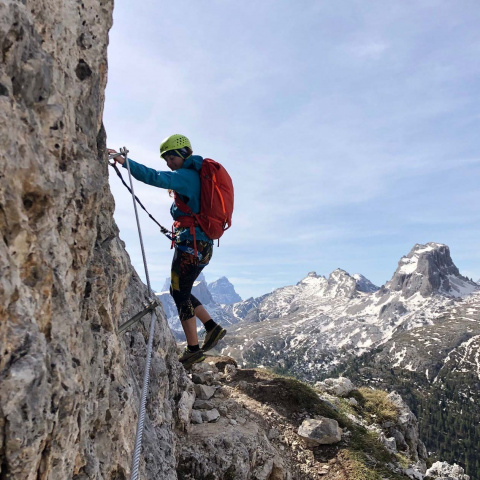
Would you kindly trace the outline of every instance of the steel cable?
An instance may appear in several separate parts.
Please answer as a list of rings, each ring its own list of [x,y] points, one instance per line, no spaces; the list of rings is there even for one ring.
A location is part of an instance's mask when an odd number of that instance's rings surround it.
[[[130,479],[133,480],[138,480],[139,474],[139,468],[143,434],[145,425],[146,405],[149,383],[151,362],[155,322],[155,312],[152,310],[149,338],[147,350],[147,358],[144,373],[142,393],[141,402],[136,434],[134,454],[132,464],[132,471]]]
[[[146,405],[149,384],[151,360],[152,354],[154,331],[156,320],[154,311],[152,311],[147,351],[146,363],[144,373],[141,400],[135,442],[134,453],[132,463],[132,471],[130,480],[138,480],[140,459],[142,445],[142,441],[145,423]],[[125,147],[119,151],[125,158],[126,163],[129,176],[130,186],[136,219],[146,277],[149,297],[151,298],[153,294],[150,283],[143,240],[140,225],[136,203],[132,178],[127,153],[128,155],[128,151]]]

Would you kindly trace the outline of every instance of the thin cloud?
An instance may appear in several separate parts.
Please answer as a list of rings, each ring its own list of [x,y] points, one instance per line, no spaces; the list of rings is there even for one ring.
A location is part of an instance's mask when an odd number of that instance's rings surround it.
[[[389,48],[389,46],[387,43],[380,41],[370,41],[352,45],[346,48],[349,51],[355,56],[359,57],[363,59],[373,60],[377,60],[381,58]]]

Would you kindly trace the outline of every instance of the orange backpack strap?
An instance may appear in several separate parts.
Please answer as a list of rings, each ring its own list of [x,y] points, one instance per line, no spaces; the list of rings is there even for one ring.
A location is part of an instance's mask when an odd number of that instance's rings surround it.
[[[177,228],[189,228],[189,233],[193,236],[194,248],[194,252],[195,260],[198,261],[197,249],[196,238],[196,232],[195,227],[199,225],[196,216],[185,202],[183,202],[177,192],[174,192],[174,196],[175,204],[182,212],[186,214],[179,217],[174,221],[172,229],[173,227]]]

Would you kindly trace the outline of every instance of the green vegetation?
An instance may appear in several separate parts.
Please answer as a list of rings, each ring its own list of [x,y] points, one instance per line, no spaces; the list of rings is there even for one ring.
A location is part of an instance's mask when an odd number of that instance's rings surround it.
[[[357,480],[378,480],[385,478],[392,480],[404,480],[405,476],[391,471],[386,465],[395,462],[405,463],[405,457],[390,453],[379,440],[377,434],[355,423],[346,416],[344,412],[349,410],[347,400],[340,400],[341,409],[335,409],[320,399],[317,392],[309,385],[295,378],[276,374],[264,369],[253,369],[251,370],[240,370],[237,374],[240,380],[248,380],[245,393],[263,403],[267,403],[275,408],[286,409],[289,415],[300,412],[307,412],[311,415],[318,415],[336,420],[341,428],[351,433],[345,447],[341,447],[340,456],[347,461],[351,477]],[[377,422],[381,419],[395,420],[397,412],[393,405],[386,397],[386,393],[366,388],[354,393],[359,405],[354,408],[356,415],[368,421],[373,421]]]
[[[350,476],[356,480],[381,480],[386,477],[384,477],[384,471],[381,475],[378,471],[374,470],[367,465],[367,460],[364,455],[359,452],[353,451],[347,451],[346,454],[351,471],[349,472]],[[394,477],[388,477],[391,478],[396,478]]]
[[[381,350],[375,350],[350,361],[349,365],[341,367],[330,373],[329,376],[343,375],[349,378],[357,385],[372,386],[390,391],[395,390],[401,395],[418,419],[420,437],[432,457],[451,463],[459,463],[472,478],[480,478],[480,412],[480,382],[474,372],[443,372],[434,384],[429,382],[425,375],[397,368],[389,368],[384,363],[376,362],[375,358]]]
[[[311,387],[305,383],[291,376],[279,375],[267,369],[254,369],[250,370],[240,370],[237,374],[237,379],[244,375],[246,380],[250,382],[258,382],[253,392],[247,392],[259,401],[280,406],[292,412],[292,413],[306,411],[313,415],[319,415],[335,419],[340,422],[340,417],[339,413],[324,402],[320,400],[316,391]],[[251,378],[252,374],[247,372],[253,372],[254,378]]]
[[[390,400],[388,397],[388,393],[383,390],[380,390],[363,387],[358,389],[354,398],[359,402],[364,412],[369,418],[371,422],[381,423],[389,421],[396,421],[398,417],[398,411],[395,405]]]

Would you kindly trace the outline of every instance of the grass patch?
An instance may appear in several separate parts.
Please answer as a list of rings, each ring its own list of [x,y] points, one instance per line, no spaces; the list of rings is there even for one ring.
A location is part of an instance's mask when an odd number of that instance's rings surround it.
[[[346,414],[354,411],[356,415],[367,421],[378,423],[385,421],[396,421],[398,414],[397,409],[387,397],[387,393],[379,390],[361,389],[354,392],[353,396],[359,402],[359,406],[351,406],[347,400],[341,399],[339,403],[339,410],[335,409],[320,399],[316,390],[307,384],[292,377],[281,375],[262,369],[240,369],[234,380],[238,382],[238,386],[244,393],[258,401],[276,408],[291,420],[292,425],[298,426],[299,422],[293,420],[295,413],[307,412],[311,415],[317,415],[336,420],[341,428],[350,432],[345,443],[331,446],[338,449],[338,453],[342,459],[343,468],[349,473],[349,478],[357,480],[381,480],[382,478],[392,480],[405,480],[405,476],[392,471],[386,465],[390,463],[395,463],[402,460],[387,450],[378,438],[377,433],[371,431],[349,419]]]
[[[350,446],[353,450],[367,453],[372,456],[381,463],[388,463],[395,460],[395,455],[389,452],[386,448],[379,440],[377,434],[362,427],[355,425],[352,431],[352,437],[350,442]]]
[[[336,405],[341,413],[344,415],[346,415],[350,414],[355,416],[358,417],[358,411],[356,410],[356,406],[355,406],[350,403],[349,403],[348,399],[342,398],[338,398],[338,402]]]
[[[381,390],[371,389],[363,387],[358,389],[355,393],[354,396],[359,403],[365,417],[373,423],[381,423],[389,421],[397,422],[398,416],[398,409],[388,397],[387,392]]]
[[[305,383],[298,380],[292,377],[275,374],[265,369],[243,369],[238,371],[234,381],[240,381],[244,380],[247,382],[245,393],[260,402],[285,410],[288,414],[306,412],[312,415],[319,415],[335,419],[340,423],[341,415],[320,399],[314,389]]]
[[[405,455],[398,453],[396,455],[397,460],[401,467],[405,469],[408,468],[411,462]]]
[[[357,480],[380,480],[384,479],[395,480],[404,480],[409,477],[396,473],[390,470],[385,466],[377,463],[377,459],[371,458],[363,452],[348,450],[343,450],[340,455],[342,464],[344,468],[348,473],[348,477]]]
[[[343,457],[346,462],[347,468],[350,478],[354,478],[356,480],[382,480],[382,476],[376,471],[371,469],[366,463],[366,458],[362,453],[349,450],[343,452]]]

